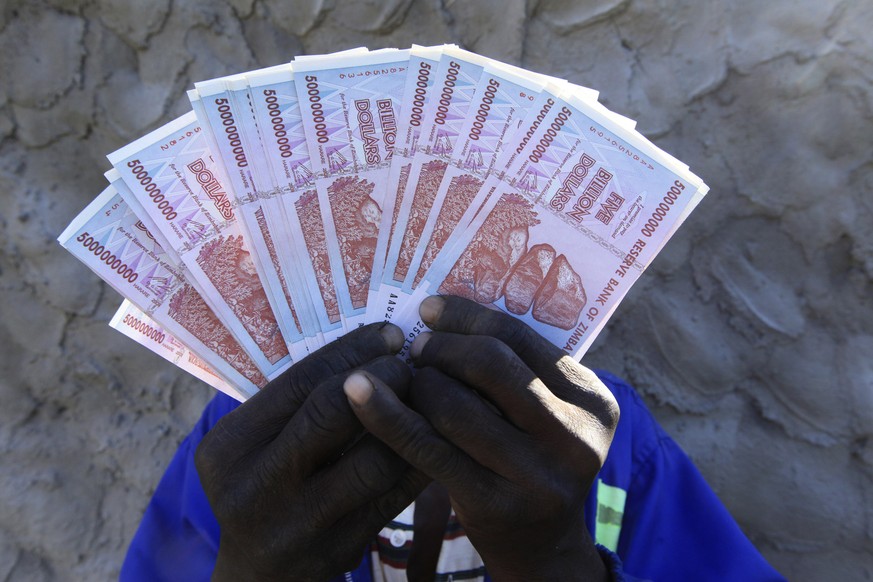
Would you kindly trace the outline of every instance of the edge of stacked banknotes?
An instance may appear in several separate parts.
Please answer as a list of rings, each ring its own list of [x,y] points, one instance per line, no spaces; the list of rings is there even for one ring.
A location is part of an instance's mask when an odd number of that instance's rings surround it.
[[[243,402],[294,362],[356,327],[381,320],[398,324],[412,339],[427,327],[418,318],[417,305],[433,293],[461,295],[517,316],[577,359],[584,354],[628,290],[709,189],[684,165],[636,132],[634,122],[604,108],[594,90],[502,63],[450,45],[369,51],[362,48],[326,55],[298,57],[291,63],[201,82],[188,92],[192,111],[109,155],[108,187],[60,234],[59,242],[125,298],[109,325],[219,390]]]

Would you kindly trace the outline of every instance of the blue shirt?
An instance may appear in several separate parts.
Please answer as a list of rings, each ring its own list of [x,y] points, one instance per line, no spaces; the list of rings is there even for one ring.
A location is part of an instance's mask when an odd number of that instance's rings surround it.
[[[639,578],[653,580],[736,581],[750,582],[784,580],[761,556],[728,513],[687,456],[655,421],[636,392],[622,380],[603,371],[597,374],[615,396],[622,412],[608,457],[591,489],[585,508],[587,526],[605,558],[611,561],[615,580]],[[121,573],[122,581],[193,581],[209,579],[215,563],[219,542],[219,527],[203,491],[194,464],[194,453],[202,437],[223,416],[239,404],[226,395],[218,395],[210,402],[191,434],[183,441],[156,490],[130,546]],[[369,555],[348,579],[363,582],[369,580]]]

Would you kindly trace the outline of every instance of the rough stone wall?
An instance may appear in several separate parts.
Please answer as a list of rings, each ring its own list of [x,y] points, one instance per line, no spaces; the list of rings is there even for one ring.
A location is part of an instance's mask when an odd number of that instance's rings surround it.
[[[696,462],[747,533],[773,564],[793,580],[870,580],[873,575],[873,491],[871,487],[873,402],[873,4],[860,0],[695,1],[635,0],[352,1],[208,0],[6,0],[0,9],[0,241],[0,580],[89,580],[113,578],[160,472],[210,396],[209,390],[105,326],[121,299],[54,242],[63,228],[104,186],[105,154],[189,109],[183,92],[192,82],[289,60],[295,54],[327,52],[364,44],[371,48],[449,42],[599,89],[606,105],[639,121],[639,129],[707,180],[713,190],[622,304],[586,361],[627,377],[643,392],[658,417]]]

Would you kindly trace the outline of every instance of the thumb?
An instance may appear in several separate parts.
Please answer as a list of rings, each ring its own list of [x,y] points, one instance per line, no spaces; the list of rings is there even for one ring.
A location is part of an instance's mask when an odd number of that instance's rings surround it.
[[[443,483],[451,491],[464,491],[469,488],[469,483],[478,481],[484,469],[476,463],[465,453],[441,436],[426,419],[402,403],[395,393],[379,379],[368,373],[359,371],[350,375],[346,380],[343,387],[354,413],[369,432],[387,445],[411,465],[431,477]]]

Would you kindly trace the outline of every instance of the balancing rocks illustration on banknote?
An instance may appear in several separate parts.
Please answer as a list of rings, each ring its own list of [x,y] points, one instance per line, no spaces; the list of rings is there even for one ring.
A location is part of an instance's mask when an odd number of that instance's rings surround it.
[[[187,93],[194,110],[109,155],[108,187],[60,234],[59,242],[125,298],[110,326],[241,402],[309,353],[360,325],[389,320],[407,331],[409,341],[427,327],[418,318],[418,303],[431,293],[459,295],[510,313],[577,359],[583,356],[629,289],[709,189],[684,165],[636,132],[634,122],[604,108],[594,90],[486,58],[451,45],[370,51],[362,48],[325,55],[297,57],[290,63],[201,82]]]

